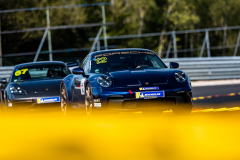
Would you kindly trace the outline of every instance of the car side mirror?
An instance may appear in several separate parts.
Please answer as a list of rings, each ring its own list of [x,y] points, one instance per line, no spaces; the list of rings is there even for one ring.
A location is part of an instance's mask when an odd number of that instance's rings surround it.
[[[7,79],[5,78],[1,78],[0,81],[0,83],[7,83]]]
[[[170,68],[178,68],[179,66],[179,64],[175,62],[170,62],[169,64]]]
[[[79,67],[72,69],[72,71],[73,74],[79,74],[77,75],[83,74],[84,76],[84,69],[82,67]]]

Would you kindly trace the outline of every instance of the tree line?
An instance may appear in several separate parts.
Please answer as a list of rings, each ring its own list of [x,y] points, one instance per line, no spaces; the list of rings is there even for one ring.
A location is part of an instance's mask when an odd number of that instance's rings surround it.
[[[240,0],[147,0],[20,0],[0,0],[0,10],[37,7],[54,6],[70,5],[92,3],[107,2],[111,1],[113,5],[105,6],[106,12],[106,22],[115,22],[114,26],[107,26],[107,36],[139,34],[160,32],[197,29],[219,27],[236,26],[240,24]],[[50,14],[51,26],[83,24],[90,23],[102,23],[102,15],[101,6],[90,6],[92,7],[70,8],[63,8],[50,10]],[[69,48],[90,48],[93,42],[87,39],[96,36],[100,27],[92,27],[90,28],[85,28],[58,30],[51,31],[53,50]],[[41,27],[46,26],[46,10],[38,10],[36,11],[30,11],[10,13],[4,13],[0,14],[2,31],[13,30],[20,30],[28,28]],[[3,55],[14,53],[36,52],[38,47],[44,32],[45,31],[30,32],[11,34],[5,34],[1,36],[2,50]],[[170,36],[156,36],[152,37],[127,39],[108,40],[108,45],[116,45],[117,48],[145,48],[153,50],[161,57],[165,57],[166,51],[170,40]],[[211,46],[227,46],[236,44],[239,30],[224,30],[211,32],[209,34]],[[177,49],[192,48],[201,48],[205,34],[203,33],[194,33],[192,34],[185,34],[177,35]],[[53,54],[54,60],[71,61],[82,58],[89,52],[85,51],[80,52],[58,53]],[[3,58],[4,65],[12,65],[33,60],[34,54],[27,56],[22,56]],[[212,56],[231,56],[234,51],[234,47],[222,49],[211,50]],[[199,51],[190,51],[178,53],[178,57],[194,57],[199,56]],[[39,56],[39,60],[48,60],[48,54],[43,54]],[[48,50],[47,39],[43,46],[42,50]],[[104,46],[102,40],[100,46]],[[170,58],[174,55],[170,53]]]

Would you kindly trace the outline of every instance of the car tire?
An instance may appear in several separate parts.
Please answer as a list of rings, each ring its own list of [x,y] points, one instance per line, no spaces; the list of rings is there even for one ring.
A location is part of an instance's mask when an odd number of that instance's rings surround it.
[[[93,101],[92,90],[90,84],[88,83],[85,88],[85,106],[87,115],[91,115],[93,112]]]
[[[2,109],[4,101],[3,100],[4,96],[3,98],[3,92],[1,90],[0,95],[0,106]]]
[[[67,93],[65,85],[62,85],[61,90],[60,102],[61,104],[61,111],[63,115],[66,115],[67,113],[68,108],[67,97]]]
[[[7,97],[8,97],[6,92],[4,91],[3,95],[2,108],[3,113],[6,114],[11,113],[12,107],[9,107],[8,104]],[[13,104],[12,105],[13,107]]]

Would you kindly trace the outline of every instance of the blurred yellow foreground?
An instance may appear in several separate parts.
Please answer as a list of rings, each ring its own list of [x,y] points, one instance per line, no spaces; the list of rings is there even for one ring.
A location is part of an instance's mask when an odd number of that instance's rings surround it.
[[[51,111],[41,112],[32,112],[18,111],[13,114],[1,114],[0,123],[0,160],[52,160],[56,159],[59,160],[63,159],[70,160],[134,160],[176,160],[240,160],[240,129],[239,125],[240,121],[240,111],[231,112],[197,113],[193,113],[189,116],[173,116],[172,113],[165,113],[161,116],[151,115],[145,116],[140,113],[138,114],[130,113],[114,115],[82,116],[83,115],[62,116],[60,112]]]

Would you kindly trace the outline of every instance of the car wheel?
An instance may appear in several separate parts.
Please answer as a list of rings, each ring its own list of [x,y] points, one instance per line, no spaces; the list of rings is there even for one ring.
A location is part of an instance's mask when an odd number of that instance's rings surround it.
[[[175,116],[176,114],[177,116],[180,115],[180,116],[185,115],[189,115],[191,113],[192,109],[193,106],[191,105],[186,105],[180,108],[173,108],[172,110]]]
[[[91,115],[93,111],[93,100],[91,87],[89,83],[88,83],[86,87],[85,94],[85,103],[86,111],[87,115]]]
[[[0,99],[1,103],[0,101],[0,106],[2,109],[4,101],[3,100],[3,92],[1,90],[0,95]]]
[[[10,112],[12,108],[10,107],[8,107],[8,102],[7,97],[8,97],[6,92],[4,90],[3,96],[2,107],[2,111],[5,113],[9,113]],[[12,105],[13,105],[13,104],[12,103]]]
[[[66,115],[67,111],[67,106],[68,108],[67,103],[67,94],[64,84],[61,89],[61,110],[63,115]]]

